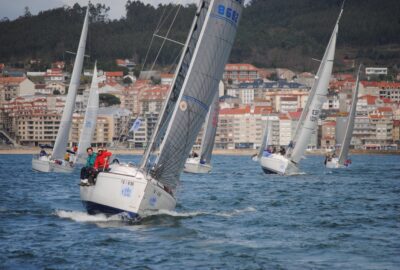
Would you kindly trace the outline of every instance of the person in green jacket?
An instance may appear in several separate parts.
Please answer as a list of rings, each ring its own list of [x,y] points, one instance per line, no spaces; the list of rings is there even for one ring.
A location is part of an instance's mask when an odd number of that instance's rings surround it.
[[[97,154],[94,152],[92,147],[88,147],[87,150],[88,157],[87,158],[86,162],[86,166],[81,169],[81,175],[80,173],[81,182],[81,186],[82,184],[84,185],[88,183],[88,180],[87,180],[89,176],[93,171],[93,167],[96,159]]]

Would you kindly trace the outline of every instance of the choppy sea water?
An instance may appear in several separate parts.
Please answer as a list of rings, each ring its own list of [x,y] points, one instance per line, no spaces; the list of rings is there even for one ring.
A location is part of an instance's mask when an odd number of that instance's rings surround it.
[[[338,171],[327,170],[322,166],[323,157],[311,156],[302,161],[302,168],[307,174],[288,177],[265,175],[257,164],[245,156],[213,156],[214,171],[208,175],[194,175],[184,174],[178,195],[178,204],[176,211],[166,212],[144,219],[141,223],[134,225],[121,220],[117,217],[90,216],[85,213],[79,198],[78,171],[73,174],[44,174],[31,171],[31,157],[27,155],[0,155],[0,269],[400,269],[400,156],[353,156],[353,167]],[[139,157],[123,157],[137,161]]]

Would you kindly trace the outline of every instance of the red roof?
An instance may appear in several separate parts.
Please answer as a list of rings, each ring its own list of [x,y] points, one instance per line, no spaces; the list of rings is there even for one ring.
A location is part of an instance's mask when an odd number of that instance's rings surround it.
[[[115,71],[111,72],[105,72],[106,77],[123,77],[123,72],[121,71]]]
[[[380,107],[376,109],[378,110],[376,111],[381,112],[392,112],[393,111],[391,107]]]
[[[251,110],[250,111],[250,106],[245,106],[247,107],[237,108],[229,108],[221,109],[220,112],[221,115],[236,115],[245,114],[249,114]]]
[[[290,112],[288,113],[290,118],[293,120],[297,120],[300,119],[302,112],[303,111],[297,111],[295,112]]]
[[[400,83],[398,82],[386,82],[368,81],[363,81],[361,82],[364,87],[369,87],[386,88],[400,88]]]
[[[268,114],[272,113],[272,109],[273,110],[271,106],[256,106],[254,109],[254,114],[265,114],[269,113]]]
[[[290,119],[288,115],[289,114],[280,114],[279,117],[280,120],[290,120]]]
[[[28,78],[25,77],[0,77],[0,84],[11,83],[20,83],[26,79]]]
[[[359,98],[362,99],[367,100],[367,104],[370,105],[374,105],[376,102],[376,100],[378,97],[370,95],[366,95]]]

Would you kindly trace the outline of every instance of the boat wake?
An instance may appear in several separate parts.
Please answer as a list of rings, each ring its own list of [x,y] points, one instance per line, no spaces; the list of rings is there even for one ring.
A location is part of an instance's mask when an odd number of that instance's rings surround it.
[[[236,209],[229,211],[220,212],[204,211],[179,212],[170,210],[160,210],[152,213],[148,216],[162,216],[162,215],[174,217],[187,218],[195,217],[200,216],[214,216],[227,217],[231,217],[243,214],[244,213],[250,212],[254,212],[257,210],[253,207],[246,207],[248,208],[240,209]]]
[[[94,215],[90,215],[85,212],[77,211],[57,210],[56,209],[55,214],[59,217],[65,219],[69,219],[78,222],[84,222],[95,223],[102,222],[119,221],[123,221],[123,217],[119,215],[107,216],[103,214]]]

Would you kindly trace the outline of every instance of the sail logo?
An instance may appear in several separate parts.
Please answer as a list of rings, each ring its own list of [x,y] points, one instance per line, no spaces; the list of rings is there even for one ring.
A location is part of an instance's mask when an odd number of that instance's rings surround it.
[[[234,8],[227,7],[224,5],[220,4],[217,8],[217,13],[218,13],[217,17],[228,21],[229,22],[233,23],[236,25],[238,22],[240,13],[233,9]]]

